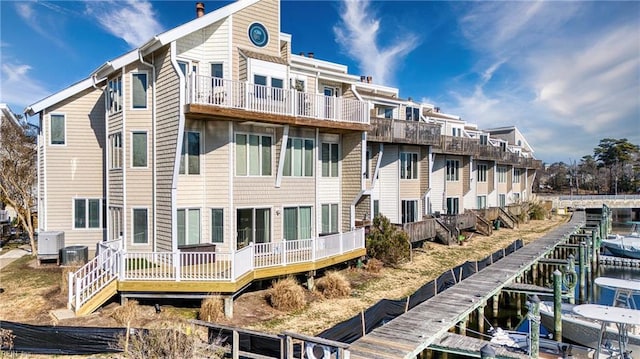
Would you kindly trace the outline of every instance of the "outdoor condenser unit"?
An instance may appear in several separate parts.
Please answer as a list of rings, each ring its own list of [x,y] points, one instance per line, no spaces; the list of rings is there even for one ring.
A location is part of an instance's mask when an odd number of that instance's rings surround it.
[[[64,232],[60,231],[51,231],[49,232],[40,232],[38,235],[38,243],[37,248],[39,256],[58,256],[60,251],[65,246]]]

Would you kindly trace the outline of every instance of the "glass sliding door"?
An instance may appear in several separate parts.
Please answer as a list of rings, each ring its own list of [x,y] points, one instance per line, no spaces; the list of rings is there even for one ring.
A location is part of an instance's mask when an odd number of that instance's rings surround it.
[[[246,208],[237,210],[237,248],[239,249],[247,246],[250,242],[259,243],[266,243],[270,242],[271,224],[271,218],[270,209],[266,208]]]

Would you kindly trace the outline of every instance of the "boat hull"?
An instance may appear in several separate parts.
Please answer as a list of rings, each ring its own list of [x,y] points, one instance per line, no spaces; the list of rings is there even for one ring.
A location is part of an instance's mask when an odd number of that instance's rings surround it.
[[[601,326],[599,322],[589,320],[573,313],[572,309],[574,305],[562,303],[562,333],[564,338],[583,346],[594,348],[598,347],[598,342]],[[541,302],[540,309],[541,323],[548,329],[554,329],[554,323],[553,302]],[[617,348],[618,332],[615,327],[608,327],[603,342],[605,346],[609,344]],[[640,353],[640,335],[629,332],[629,341],[627,345],[627,350],[636,353]]]
[[[628,237],[619,237],[621,238],[607,239],[603,239],[601,245],[609,251],[616,256],[629,258],[636,259],[640,259],[640,238]]]

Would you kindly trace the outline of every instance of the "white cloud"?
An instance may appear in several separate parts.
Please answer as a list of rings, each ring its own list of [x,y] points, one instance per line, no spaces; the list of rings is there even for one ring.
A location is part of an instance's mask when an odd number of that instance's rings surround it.
[[[62,21],[59,17],[53,18],[44,13],[37,12],[34,6],[38,4],[37,2],[16,2],[15,5],[16,11],[19,17],[23,19],[25,24],[28,26],[41,36],[61,48],[66,49],[67,47],[65,43],[61,40],[62,36],[59,36],[59,25]]]
[[[393,79],[394,72],[402,62],[405,56],[418,46],[418,39],[416,35],[408,33],[402,33],[402,39],[394,39],[389,46],[384,47],[379,44],[380,39],[381,21],[370,7],[370,1],[345,0],[343,4],[340,24],[333,26],[337,41],[346,52],[359,63],[359,67],[364,74],[373,76],[374,82],[379,84],[390,85]]]
[[[155,35],[164,31],[161,25],[156,19],[156,15],[151,3],[147,1],[139,1],[129,0],[127,1],[88,1],[86,4],[86,13],[94,18],[104,30],[113,35],[124,40],[132,47],[137,47],[149,40]]]
[[[0,102],[7,103],[11,106],[13,111],[19,113],[28,105],[48,95],[49,93],[42,84],[30,76],[31,67],[29,65],[14,61],[7,61],[4,57],[1,65],[0,88],[0,92],[2,95]]]
[[[467,8],[459,18],[460,30],[477,57],[474,66],[478,79],[469,86],[475,90],[465,93],[458,89],[450,92],[451,112],[462,116],[465,120],[478,123],[482,129],[501,125],[517,125],[535,149],[537,157],[549,161],[574,159],[590,153],[602,137],[620,138],[626,137],[635,143],[640,142],[640,126],[638,118],[640,111],[638,71],[640,66],[640,21],[627,13],[636,13],[640,7],[637,3],[614,3],[618,7],[607,6],[607,15],[603,14],[598,2],[478,2]]]

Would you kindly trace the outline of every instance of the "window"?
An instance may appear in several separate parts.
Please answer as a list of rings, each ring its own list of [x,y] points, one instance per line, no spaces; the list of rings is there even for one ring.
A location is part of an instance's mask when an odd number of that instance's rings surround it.
[[[267,77],[262,75],[256,75],[258,74],[254,75],[255,92],[255,96],[259,98],[266,98],[266,94],[267,90],[266,88],[267,84]]]
[[[418,157],[417,153],[400,152],[400,157],[401,162],[400,169],[400,175],[401,179],[417,179],[418,165]]]
[[[287,149],[286,147],[283,175],[286,176],[313,176],[313,163],[314,165],[313,157],[314,143],[312,139],[289,138],[287,142]]]
[[[217,209],[215,208],[211,210],[211,243],[224,243],[224,226],[223,213],[223,209]]]
[[[148,243],[148,218],[147,214],[148,210],[145,208],[133,208],[133,244],[144,244]]]
[[[480,182],[487,182],[487,165],[485,164],[478,164],[477,167],[477,181]]]
[[[187,71],[189,64],[187,62],[183,61],[177,61],[181,72],[186,76],[187,75]]]
[[[284,239],[286,240],[311,239],[311,207],[284,207]]]
[[[416,221],[417,219],[417,201],[415,200],[402,200],[402,223],[411,223]]]
[[[120,207],[109,207],[109,231],[110,235],[109,240],[116,240],[121,238],[123,234],[123,229],[122,208]]]
[[[477,209],[483,209],[487,207],[487,197],[483,195],[484,196],[477,196]]]
[[[135,109],[147,109],[147,75],[146,71],[141,73],[132,73],[132,107]]]
[[[373,203],[373,218],[375,218],[380,213],[379,210],[379,200],[374,200]]]
[[[513,193],[513,198],[514,202],[519,202],[520,198],[520,193],[516,192]]]
[[[271,146],[272,140],[271,136],[248,134],[236,134],[236,176],[271,176]]]
[[[488,135],[480,135],[480,144],[483,145],[488,145]]]
[[[499,194],[498,197],[499,205],[502,209],[503,208],[506,206],[506,195],[504,194]]]
[[[322,204],[321,209],[321,222],[322,220],[321,234],[325,234],[338,233],[338,204]]]
[[[459,198],[455,197],[449,197],[446,199],[447,205],[447,214],[451,215],[452,214],[458,214],[459,208]]]
[[[266,243],[270,242],[270,209],[266,208],[246,208],[237,210],[237,248],[239,249],[246,246],[251,242],[258,243]]]
[[[368,147],[367,147],[365,156],[365,164],[364,175],[363,173],[364,178],[368,179],[370,178],[371,164],[371,149]]]
[[[284,81],[281,79],[275,78],[271,78],[271,84],[272,98],[276,100],[280,100],[280,101],[284,99],[283,87]]]
[[[101,228],[101,199],[74,199],[74,229],[93,228]]]
[[[222,78],[224,77],[223,68],[223,64],[221,63],[212,63],[211,66],[211,76],[214,77],[218,78]]]
[[[497,169],[497,175],[498,183],[506,183],[507,179],[507,168],[503,166],[498,166]]]
[[[178,246],[198,244],[200,243],[200,232],[201,228],[200,223],[200,209],[177,209],[177,226]]]
[[[394,108],[392,107],[378,107],[378,117],[380,117],[388,119],[392,119],[393,117],[393,112]]]
[[[185,174],[196,175],[200,174],[200,160],[199,156],[200,152],[200,133],[196,132],[186,131],[184,137],[183,142],[181,159],[179,171],[180,174]]]
[[[51,114],[50,117],[50,141],[51,145],[64,145],[65,143],[66,124],[65,123],[65,115]]]
[[[505,142],[500,142],[499,145],[502,152],[506,152],[507,147],[507,143]]]
[[[521,171],[520,169],[515,169],[514,167],[513,172],[513,183],[520,183]]]
[[[120,112],[122,108],[122,85],[121,76],[116,78],[108,81],[107,96],[107,103],[109,111],[109,114]]]
[[[463,131],[459,128],[452,128],[452,136],[455,137],[461,137],[462,135],[461,131]]]
[[[322,149],[321,153],[322,161],[322,177],[338,177],[338,163],[339,159],[338,152],[338,143],[322,143]]]
[[[132,132],[132,167],[147,167],[147,132]]]
[[[458,181],[459,179],[459,160],[446,160],[446,180],[449,181]]]
[[[419,121],[420,119],[420,109],[415,107],[407,107],[406,110],[406,120],[409,121]]]
[[[110,150],[110,169],[118,169],[122,167],[122,136],[120,132],[118,132],[109,136]]]

